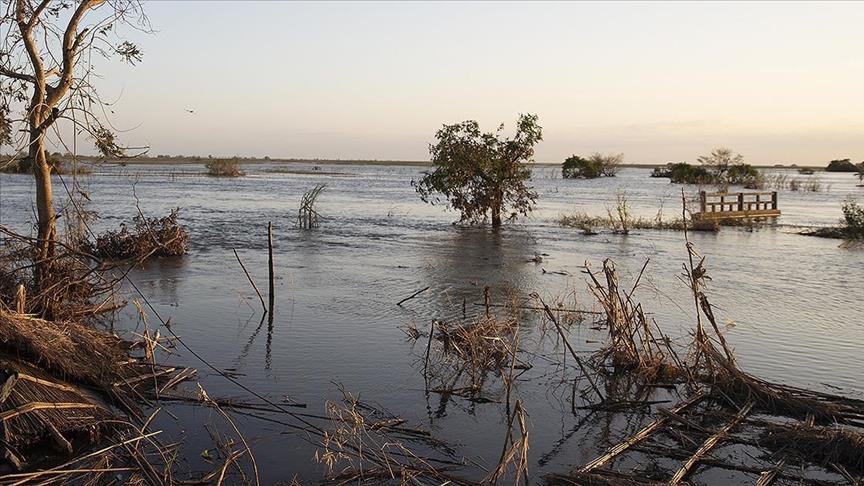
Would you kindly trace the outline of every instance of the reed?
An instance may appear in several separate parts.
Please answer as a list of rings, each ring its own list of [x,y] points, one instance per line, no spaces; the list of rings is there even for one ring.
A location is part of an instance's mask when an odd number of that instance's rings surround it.
[[[311,229],[319,226],[319,214],[315,208],[316,201],[325,188],[327,184],[317,184],[315,187],[303,194],[298,212],[298,223],[301,229]]]

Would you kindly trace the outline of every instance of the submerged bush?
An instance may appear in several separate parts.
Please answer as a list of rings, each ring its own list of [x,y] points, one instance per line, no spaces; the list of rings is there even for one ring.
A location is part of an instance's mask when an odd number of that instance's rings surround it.
[[[842,206],[842,210],[844,215],[844,225],[843,227],[847,238],[852,239],[864,239],[864,207],[860,206],[856,201],[850,198],[845,201]]]
[[[151,256],[173,256],[185,254],[188,249],[188,231],[178,223],[179,207],[171,210],[169,215],[162,218],[146,218],[141,215],[137,216],[133,219],[133,229],[122,223],[119,231],[109,231],[97,237],[93,253],[97,256],[108,259],[145,259]]]
[[[567,158],[562,165],[562,176],[565,178],[583,178],[587,179],[603,177],[613,177],[617,174],[620,165],[623,160],[623,154],[606,154],[594,153],[588,159],[575,155]]]
[[[765,180],[762,174],[750,164],[738,163],[720,168],[716,166],[697,165],[681,162],[683,163],[669,163],[664,166],[653,169],[651,177],[662,177],[669,178],[672,183],[707,185],[715,184],[722,185],[741,185],[751,189],[762,189],[765,185]]]
[[[830,161],[826,168],[826,172],[857,172],[858,169],[854,163],[852,163],[850,159],[846,158],[847,159],[837,159]]]
[[[670,182],[674,183],[693,184],[713,184],[714,178],[711,173],[703,166],[697,166],[682,162],[683,163],[669,163],[664,166],[653,169],[650,177],[663,177],[670,178]]]
[[[864,239],[864,207],[860,206],[855,200],[850,197],[844,201],[841,208],[844,216],[841,222],[840,226],[820,228],[815,230],[802,232],[803,235],[852,240],[860,240]]]
[[[236,158],[224,159],[215,159],[208,161],[205,165],[208,175],[219,177],[238,177],[246,175],[240,168],[239,159],[235,157]]]

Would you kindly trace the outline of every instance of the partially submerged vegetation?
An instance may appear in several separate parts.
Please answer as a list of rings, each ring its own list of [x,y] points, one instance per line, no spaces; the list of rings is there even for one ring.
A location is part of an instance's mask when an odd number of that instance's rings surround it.
[[[318,198],[325,188],[327,184],[317,184],[315,187],[303,194],[298,212],[298,224],[301,229],[310,229],[318,227],[319,223],[319,214],[315,206]]]
[[[543,359],[554,359],[556,368],[575,375],[561,380],[572,383],[571,412],[587,419],[594,413],[622,414],[626,421],[637,419],[636,432],[608,448],[604,453],[569,472],[546,475],[547,483],[572,485],[665,483],[682,484],[695,474],[714,469],[749,475],[765,484],[768,478],[781,478],[802,483],[825,477],[853,478],[864,473],[864,421],[864,401],[772,383],[751,375],[742,370],[718,323],[704,286],[709,278],[704,261],[687,240],[688,256],[680,279],[689,287],[696,316],[689,345],[675,344],[634,297],[649,261],[643,267],[632,286],[624,288],[611,260],[604,261],[600,272],[585,266],[589,287],[602,312],[549,307],[537,294],[530,294],[530,303],[497,306],[503,313],[493,314],[486,289],[485,312],[475,316],[464,314],[451,323],[433,319],[428,335],[410,325],[405,332],[426,350],[420,352],[426,390],[448,397],[457,396],[474,403],[490,401],[506,405],[510,438],[506,439],[497,470],[509,472],[509,478],[519,484],[528,475],[528,464],[521,459],[529,447],[527,429],[515,426],[525,419],[516,378],[531,366],[537,351],[526,352],[520,344],[519,309],[536,311],[545,320],[538,332],[547,339],[545,322],[554,326],[555,355],[544,355]],[[607,337],[588,359],[582,358],[578,344],[570,343],[561,314],[595,315],[593,325]],[[727,444],[747,446],[762,454],[731,455],[711,453]],[[362,471],[378,469],[353,462],[350,477],[354,480],[370,480]],[[645,467],[632,468],[633,462],[622,458],[633,455],[649,461]],[[655,406],[666,396],[678,402],[668,409]],[[771,455],[768,465],[759,455]]]
[[[531,168],[526,164],[533,162],[534,146],[542,140],[542,128],[537,115],[521,114],[517,122],[516,133],[511,137],[503,137],[503,124],[494,132],[481,133],[478,123],[474,119],[451,125],[446,125],[436,133],[436,143],[430,145],[430,151],[435,169],[412,183],[423,201],[434,205],[443,203],[460,212],[460,222],[471,224],[481,222],[489,218],[493,227],[500,227],[504,218],[513,220],[519,215],[527,215],[535,204],[537,196],[526,183],[531,178]]]
[[[818,177],[790,177],[786,174],[782,173],[763,175],[763,187],[778,190],[787,190],[795,192],[799,191],[810,192],[821,192],[827,188]]]
[[[615,234],[627,234],[632,230],[661,230],[682,231],[686,228],[695,231],[717,232],[720,225],[717,221],[699,221],[685,220],[681,218],[671,218],[665,219],[661,217],[649,218],[631,216],[624,219],[610,213],[605,216],[592,216],[582,212],[575,212],[570,214],[562,215],[556,220],[560,226],[576,228],[582,230],[584,234],[592,235],[603,229]]]
[[[590,179],[602,177],[614,177],[618,172],[623,161],[623,154],[603,154],[596,152],[585,158],[575,155],[569,157],[562,163],[562,177],[566,179],[575,178]]]
[[[860,240],[864,239],[864,208],[855,200],[851,198],[847,198],[842,205],[843,218],[839,226],[822,228],[803,232],[804,235],[848,240]]]
[[[670,163],[652,170],[651,177],[668,178],[673,183],[708,185],[717,185],[720,190],[725,190],[731,185],[740,185],[750,189],[758,189],[764,187],[764,180],[762,174],[753,166],[743,162],[743,156],[725,148],[717,148],[707,155],[703,155],[698,158],[699,165],[692,165],[686,162]]]
[[[127,224],[121,224],[120,229],[103,233],[97,237],[92,250],[94,255],[107,259],[130,259],[143,260],[153,256],[177,256],[187,253],[189,238],[188,231],[178,221],[180,208],[174,208],[168,215],[161,218],[148,218],[140,213],[133,218],[131,229]]]
[[[858,164],[853,163],[848,157],[844,159],[836,159],[830,161],[825,169],[826,172],[847,172],[854,173],[859,171],[859,166],[864,165],[864,161]]]
[[[240,177],[246,175],[240,168],[239,158],[235,157],[234,158],[222,159],[213,159],[209,160],[204,164],[208,175],[218,177]]]

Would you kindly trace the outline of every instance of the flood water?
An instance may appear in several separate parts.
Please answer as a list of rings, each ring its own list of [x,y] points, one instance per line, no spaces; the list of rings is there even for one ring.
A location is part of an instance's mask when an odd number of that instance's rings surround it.
[[[587,261],[597,270],[607,257],[616,263],[623,285],[630,286],[647,259],[651,259],[636,295],[666,333],[684,346],[696,316],[685,286],[677,277],[687,256],[681,232],[644,230],[620,236],[605,232],[592,236],[556,224],[555,217],[578,210],[599,215],[614,207],[616,194],[625,192],[634,214],[647,217],[680,215],[681,186],[648,177],[648,169],[626,168],[615,179],[562,180],[557,168],[535,168],[532,184],[540,196],[534,214],[499,230],[452,225],[458,214],[422,203],[409,183],[423,172],[421,167],[341,165],[247,165],[247,177],[227,179],[203,177],[201,166],[137,166],[101,168],[79,180],[101,218],[92,225],[97,232],[116,227],[135,214],[136,194],[143,213],[159,217],[178,205],[190,234],[191,250],[185,257],[153,260],[129,275],[158,312],[191,348],[219,369],[231,370],[243,384],[276,403],[288,399],[307,404],[306,413],[323,414],[325,401],[340,399],[338,385],[453,444],[459,455],[492,469],[497,462],[508,421],[501,400],[479,403],[426,393],[423,374],[424,342],[413,344],[399,326],[412,323],[425,332],[432,320],[461,315],[463,299],[469,312],[479,312],[485,286],[501,304],[505,295],[539,294],[548,302],[597,309],[588,296],[582,267]],[[743,368],[765,379],[859,397],[864,396],[862,343],[864,339],[864,248],[840,246],[840,241],[797,235],[802,227],[835,225],[841,217],[840,203],[850,194],[864,200],[864,191],[851,174],[818,173],[822,192],[780,192],[779,203],[783,216],[772,226],[755,229],[725,228],[715,234],[697,233],[690,235],[711,276],[708,293]],[[576,372],[559,368],[561,344],[537,335],[531,316],[525,316],[523,346],[535,353],[534,367],[520,376],[513,394],[524,402],[530,429],[530,466],[533,479],[582,464],[633,430],[601,420],[576,428],[585,413],[572,413],[567,378]],[[278,424],[240,416],[236,419],[253,445],[264,485],[297,476],[304,481],[320,480],[326,469],[311,458],[318,447],[301,433]],[[180,422],[164,415],[158,424],[184,440],[184,465],[206,470],[199,453],[213,444],[203,425],[220,420],[216,414],[188,404],[167,406]],[[31,177],[0,174],[0,224],[26,232],[34,203]],[[232,253],[235,248],[261,290],[267,292],[267,224],[272,221],[276,283],[274,325],[261,324],[261,305]],[[211,396],[256,399],[212,371],[180,347],[165,361],[199,368],[199,382]],[[321,227],[306,232],[297,228],[296,217],[301,195],[318,183],[328,184],[317,205]],[[590,352],[602,337],[587,324],[571,326],[570,340],[579,351]],[[132,307],[118,314],[117,329],[134,330],[139,323]],[[396,302],[427,286],[429,290],[397,307]],[[59,203],[67,199],[58,180],[54,188]],[[474,466],[464,473],[477,479],[486,473]],[[529,260],[536,254],[544,255],[541,264]],[[691,198],[699,189],[683,186]]]

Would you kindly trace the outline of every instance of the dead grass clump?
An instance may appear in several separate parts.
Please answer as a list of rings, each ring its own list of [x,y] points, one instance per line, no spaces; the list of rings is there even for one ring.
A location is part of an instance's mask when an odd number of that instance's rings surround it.
[[[513,351],[513,335],[518,326],[518,322],[513,318],[502,318],[491,316],[484,316],[469,324],[450,324],[438,321],[436,339],[443,344],[444,352],[453,354],[468,365],[469,369],[479,374],[492,370],[498,370],[507,366],[511,359]]]
[[[188,249],[189,232],[178,222],[179,208],[171,209],[170,215],[160,218],[147,218],[140,214],[133,219],[134,226],[131,230],[123,223],[119,231],[109,231],[97,237],[94,247],[94,254],[100,257],[108,259],[137,259],[142,260],[152,256],[175,256],[185,254]]]
[[[471,484],[449,474],[447,467],[441,464],[456,465],[449,450],[441,443],[434,440],[428,432],[404,426],[405,420],[362,401],[342,389],[343,398],[342,403],[327,402],[326,409],[333,427],[323,432],[320,442],[320,448],[315,454],[315,460],[326,465],[329,471],[328,482],[339,484],[380,484],[387,481],[397,481],[401,484]],[[437,457],[426,457],[415,450],[418,446],[426,448]]]
[[[59,376],[74,382],[91,386],[103,392],[128,412],[138,414],[136,400],[142,396],[152,396],[166,381],[171,379],[177,370],[158,366],[129,356],[131,344],[116,336],[89,326],[70,321],[51,321],[0,311],[0,350],[25,359],[55,376]],[[187,369],[179,373],[187,376]]]
[[[593,364],[603,370],[609,370],[613,373],[636,373],[647,383],[674,380],[682,374],[681,365],[667,338],[653,320],[646,318],[641,305],[632,301],[632,296],[641,278],[641,273],[630,291],[625,293],[620,288],[616,271],[613,263],[608,259],[603,262],[603,273],[593,274],[586,264],[586,269],[591,281],[590,288],[607,316],[605,322],[609,337],[604,345],[592,357]],[[604,284],[598,279],[598,275],[603,275]],[[642,272],[647,266],[647,261]]]
[[[95,264],[91,256],[66,245],[58,244],[56,256],[46,263],[40,284],[37,289],[35,273],[36,265],[33,261],[35,239],[16,234],[0,226],[0,233],[7,236],[0,251],[0,309],[13,310],[20,314],[38,315],[47,319],[72,320],[94,317],[117,308],[120,304],[114,300],[115,282],[107,278],[101,267]]]
[[[240,177],[246,174],[240,170],[239,158],[224,159],[213,159],[204,164],[208,175],[218,177]]]
[[[779,425],[767,427],[762,437],[761,443],[774,451],[795,457],[800,460],[814,463],[827,467],[836,469],[838,465],[850,473],[858,475],[864,473],[864,435],[858,432],[844,428],[836,427],[821,427],[804,424],[796,425]]]

